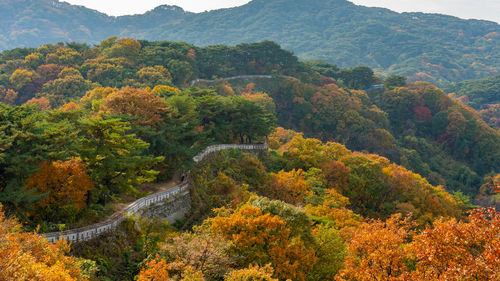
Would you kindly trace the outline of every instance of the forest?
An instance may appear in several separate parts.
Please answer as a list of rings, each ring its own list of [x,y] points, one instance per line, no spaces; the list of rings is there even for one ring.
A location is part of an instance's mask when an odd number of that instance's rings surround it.
[[[483,120],[493,128],[500,129],[500,75],[479,79],[468,80],[457,83],[452,83],[445,88],[445,91],[465,104],[472,107],[477,110],[478,110]]]
[[[399,74],[409,77],[409,81],[426,81],[441,86],[467,79],[476,79],[498,74],[500,70],[500,59],[497,55],[500,51],[500,25],[494,22],[477,20],[467,20],[445,15],[425,13],[398,13],[387,9],[358,6],[346,0],[254,0],[242,6],[199,13],[188,12],[177,6],[162,5],[143,14],[113,17],[94,10],[57,0],[0,0],[0,51],[17,47],[34,47],[44,44],[58,42],[86,42],[94,44],[116,34],[123,36],[148,40],[164,40],[181,41],[202,46],[223,44],[230,45],[271,40],[296,53],[301,59],[308,60],[320,59],[345,68],[366,65],[385,75]]]
[[[408,280],[499,280],[500,216],[497,210],[500,200],[500,132],[484,122],[477,111],[428,82],[407,82],[404,76],[378,77],[370,67],[341,68],[323,61],[303,61],[274,42],[200,47],[185,43],[111,37],[94,46],[77,43],[46,44],[36,48],[17,48],[0,53],[0,266],[0,275],[7,280]],[[155,184],[174,182],[183,173],[189,173],[191,212],[174,223],[131,216],[116,229],[98,238],[71,244],[61,239],[53,245],[41,234],[85,226],[108,218],[119,206],[153,193]],[[257,155],[236,150],[221,151],[196,164],[191,158],[211,144],[243,144],[268,143],[270,152]],[[269,78],[223,79],[241,75],[269,75]],[[367,89],[382,84],[382,88]]]

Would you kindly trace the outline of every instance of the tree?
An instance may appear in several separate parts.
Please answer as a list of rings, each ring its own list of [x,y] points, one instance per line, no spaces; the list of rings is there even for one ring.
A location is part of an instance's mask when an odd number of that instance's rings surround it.
[[[224,281],[279,281],[273,277],[274,270],[269,263],[267,266],[261,267],[257,265],[251,265],[247,268],[238,270],[234,270],[229,273],[224,277]]]
[[[245,143],[245,140],[250,143],[257,138],[269,135],[272,131],[276,120],[274,116],[269,113],[265,112],[263,108],[256,103],[240,97],[233,97],[232,102],[234,109],[230,116],[232,132],[237,136],[239,136],[241,143]]]
[[[368,67],[364,66],[359,66],[354,68],[346,69],[342,69],[339,73],[339,77],[344,83],[348,88],[353,89],[361,90],[366,89],[374,85],[378,81],[372,69]]]
[[[10,82],[16,90],[21,90],[32,83],[37,79],[38,75],[34,71],[23,69],[18,69],[14,71],[10,77]]]
[[[270,183],[265,192],[269,192],[271,197],[275,199],[281,200],[292,204],[299,205],[304,203],[305,198],[311,194],[311,188],[306,181],[304,171],[300,169],[295,171],[295,169],[289,172],[281,171],[276,174],[272,173],[270,179]]]
[[[321,225],[319,227],[313,230],[313,232],[316,243],[314,250],[317,257],[317,261],[308,276],[309,280],[334,280],[334,278],[343,267],[345,256],[347,254],[346,247],[341,238],[338,231],[335,228]]]
[[[187,61],[174,60],[170,60],[167,65],[167,67],[171,73],[172,75],[172,80],[175,85],[183,85],[190,81],[189,80],[193,78],[193,68],[190,63],[186,62]]]
[[[165,260],[160,258],[157,254],[156,258],[149,260],[146,264],[141,270],[137,278],[137,281],[170,281],[169,277],[168,270]]]
[[[478,209],[471,212],[466,222],[453,219],[436,221],[432,228],[428,228],[414,237],[412,242],[407,246],[406,250],[410,259],[414,264],[415,270],[407,272],[408,280],[496,280],[500,279],[500,272],[496,269],[500,268],[499,252],[500,242],[499,230],[500,224],[500,213],[492,209]]]
[[[100,48],[107,48],[103,52],[104,56],[108,58],[119,58],[123,57],[133,61],[137,58],[141,50],[141,45],[138,41],[128,38],[122,38],[113,43],[108,49],[108,46],[104,44],[101,44]]]
[[[144,150],[150,146],[145,142],[139,139],[133,134],[128,133],[130,128],[127,122],[120,121],[119,119],[109,119],[97,116],[81,121],[81,140],[82,144],[79,153],[83,161],[89,170],[93,181],[96,185],[95,194],[89,195],[89,203],[96,199],[101,203],[107,202],[110,195],[125,192],[135,192],[134,186],[146,182],[153,181],[158,172],[151,169],[156,163],[163,161],[163,157],[154,157],[147,155],[143,155]]]
[[[154,126],[165,121],[164,120],[163,116],[168,110],[163,99],[155,96],[151,93],[145,90],[126,87],[120,90],[110,94],[105,98],[101,107],[100,106],[100,111],[119,115],[126,115],[133,118],[132,123],[140,125],[149,125]]]
[[[193,233],[185,233],[173,238],[161,248],[161,251],[169,262],[167,264],[171,275],[181,275],[188,268],[201,272],[206,277],[212,280],[220,280],[229,270],[234,261],[228,256],[228,252],[230,245],[227,241],[218,236],[214,236],[199,228],[195,228]]]
[[[227,217],[216,217],[211,220],[211,231],[233,242],[234,246],[232,250],[234,254],[242,257],[240,264],[245,265],[256,263],[261,265],[271,263],[276,270],[276,276],[283,279],[288,278],[295,280],[305,280],[307,274],[311,269],[316,259],[313,251],[307,249],[302,241],[295,241],[290,237],[291,231],[286,225],[285,221],[279,217],[268,213],[264,214],[259,208],[246,205]]]
[[[398,87],[403,87],[407,85],[407,79],[405,76],[397,75],[393,75],[388,77],[384,80],[384,85],[386,90],[392,90]]]
[[[77,259],[68,255],[70,249],[65,240],[61,239],[55,244],[53,244],[43,237],[35,233],[25,233],[21,231],[22,227],[15,219],[9,219],[5,217],[0,204],[0,246],[0,275],[3,280],[21,281],[24,280],[56,280],[67,281],[86,280],[83,276]]]
[[[158,65],[153,67],[145,67],[140,69],[136,74],[136,76],[140,82],[148,86],[154,87],[154,86],[162,84],[171,84],[172,78],[168,70],[162,66]]]
[[[41,97],[39,98],[33,98],[29,100],[24,104],[27,105],[36,105],[39,110],[50,110],[51,108],[50,100],[45,97]]]
[[[68,161],[42,162],[40,171],[30,176],[26,183],[27,190],[36,189],[38,194],[45,194],[42,200],[36,203],[38,210],[36,213],[37,216],[44,217],[43,221],[51,221],[62,216],[73,215],[70,213],[72,208],[79,210],[85,206],[87,193],[94,189],[94,185],[90,179],[80,158],[74,158]]]
[[[18,93],[11,89],[6,89],[8,90],[2,89],[0,87],[0,102],[9,105],[13,105],[15,102],[18,96]]]
[[[411,237],[412,232],[410,229],[411,225],[409,219],[402,219],[400,215],[395,215],[385,222],[379,221],[375,221],[361,225],[354,233],[354,235],[348,242],[348,246],[346,259],[344,263],[344,269],[340,270],[339,275],[334,278],[338,281],[347,280],[404,280],[400,277],[406,272],[406,258],[403,243]]]
[[[0,127],[2,131],[0,135],[0,159],[0,202],[8,206],[8,210],[19,211],[29,209],[34,201],[39,200],[41,196],[34,196],[33,191],[26,191],[22,187],[26,178],[40,170],[39,163],[45,161],[55,161],[75,156],[75,151],[78,144],[77,131],[73,125],[66,120],[51,120],[47,112],[42,112],[33,106],[9,107],[0,104]]]
[[[78,70],[71,68],[64,68],[58,75],[58,79],[53,80],[48,82],[43,86],[43,90],[44,96],[46,96],[50,99],[53,106],[57,107],[61,105],[66,101],[73,99],[79,99],[85,95],[86,91],[90,90],[92,86],[91,81],[85,80]]]

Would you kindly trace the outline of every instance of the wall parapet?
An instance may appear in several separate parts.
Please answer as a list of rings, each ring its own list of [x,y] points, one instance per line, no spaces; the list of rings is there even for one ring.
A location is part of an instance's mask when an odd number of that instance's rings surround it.
[[[130,215],[137,215],[140,210],[147,208],[156,203],[172,199],[189,191],[189,180],[186,181],[168,190],[162,191],[139,199],[129,205],[121,211],[116,213],[105,221],[87,226],[60,232],[55,232],[40,234],[45,236],[50,241],[54,243],[61,238],[72,242],[78,242],[92,239],[103,233],[114,229]],[[267,144],[248,144],[244,145],[232,144],[223,144],[219,145],[213,145],[208,147],[192,159],[197,163],[201,161],[210,154],[221,150],[236,149],[248,151],[260,151],[269,149]]]

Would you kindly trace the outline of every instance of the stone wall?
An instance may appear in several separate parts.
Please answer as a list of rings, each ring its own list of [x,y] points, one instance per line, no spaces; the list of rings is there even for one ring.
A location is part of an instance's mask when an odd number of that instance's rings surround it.
[[[130,215],[141,215],[150,218],[161,218],[166,219],[172,224],[175,220],[183,217],[190,209],[189,179],[184,182],[168,190],[153,194],[149,196],[139,199],[131,204],[121,211],[115,214],[103,222],[76,229],[58,232],[47,233],[43,234],[48,240],[54,243],[60,239],[66,239],[67,241],[76,242],[93,239],[103,233],[114,229]],[[226,144],[210,146],[192,159],[198,163],[210,154],[222,150],[233,149],[237,149],[254,153],[267,152],[268,148],[267,144],[252,144],[248,145]]]

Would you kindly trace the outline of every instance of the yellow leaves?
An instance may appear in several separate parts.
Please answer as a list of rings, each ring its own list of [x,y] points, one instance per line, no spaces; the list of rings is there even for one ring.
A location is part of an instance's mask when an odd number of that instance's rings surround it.
[[[300,169],[295,171],[295,169],[289,172],[281,171],[276,174],[271,174],[270,183],[268,188],[268,192],[270,193],[273,198],[284,201],[288,203],[297,204],[302,204],[304,200],[307,196],[311,194],[311,190],[305,179],[305,175],[304,171]]]
[[[224,277],[224,281],[278,281],[278,279],[272,278],[274,270],[269,263],[267,266],[261,267],[257,265],[250,265],[248,268],[237,270],[232,271]]]
[[[12,74],[9,79],[14,88],[19,90],[23,88],[31,83],[36,79],[38,78],[38,76],[36,72],[30,70],[22,69],[16,69]]]
[[[18,93],[11,89],[6,89],[8,90],[2,89],[0,87],[0,102],[4,103],[8,105],[13,105],[15,102],[18,96]]]
[[[38,280],[42,281],[51,280],[70,281],[75,280],[84,280],[77,262],[75,258],[66,256],[69,251],[69,245],[62,240],[54,245],[44,238],[34,233],[24,233],[20,232],[21,227],[16,220],[5,218],[0,206],[0,279],[16,281],[24,280],[29,281],[34,280]]]
[[[416,270],[407,274],[411,280],[499,280],[500,276],[498,269],[500,265],[500,237],[499,233],[500,225],[500,213],[492,209],[480,209],[472,212],[467,222],[462,221],[458,222],[454,219],[446,221],[442,220],[435,222],[433,228],[429,228],[416,235],[411,243],[405,248],[409,257],[416,260]]]

